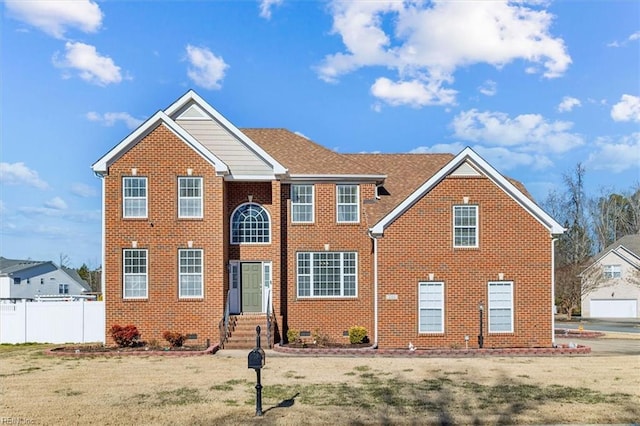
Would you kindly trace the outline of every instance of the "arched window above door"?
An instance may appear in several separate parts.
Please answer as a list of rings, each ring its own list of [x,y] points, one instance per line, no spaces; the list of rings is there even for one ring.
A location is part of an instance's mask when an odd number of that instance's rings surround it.
[[[231,244],[251,243],[258,244],[270,243],[270,218],[268,213],[263,207],[258,204],[252,203],[241,204],[233,213],[231,220]]]

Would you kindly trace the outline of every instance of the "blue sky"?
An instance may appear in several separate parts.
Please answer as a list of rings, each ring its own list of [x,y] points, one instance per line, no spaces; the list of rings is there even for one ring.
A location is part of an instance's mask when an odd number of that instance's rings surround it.
[[[238,127],[283,127],[302,134],[327,147],[342,152],[458,152],[468,145],[508,176],[521,180],[539,202],[562,183],[562,175],[581,162],[587,167],[587,190],[594,195],[606,187],[624,191],[640,181],[640,3],[636,1],[412,1],[338,2],[271,0],[255,1],[6,1],[1,5],[0,184],[0,256],[58,261],[61,253],[67,255],[72,266],[99,266],[101,241],[101,183],[89,167],[144,120],[192,89]]]

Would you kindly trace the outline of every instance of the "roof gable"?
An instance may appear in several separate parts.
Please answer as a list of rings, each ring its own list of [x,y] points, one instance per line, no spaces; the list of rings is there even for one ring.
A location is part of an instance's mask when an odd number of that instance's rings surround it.
[[[386,228],[427,193],[444,179],[453,173],[479,173],[486,176],[520,205],[553,234],[559,234],[564,232],[564,228],[544,211],[514,184],[503,176],[494,168],[470,148],[467,147],[439,170],[403,201],[374,225],[371,229],[373,236],[382,236]]]
[[[189,90],[187,93],[177,100],[164,111],[173,120],[183,119],[184,120],[201,120],[212,119],[222,127],[254,154],[269,165],[274,175],[282,175],[287,173],[287,169],[268,153],[241,131],[197,94],[193,90]]]
[[[633,266],[640,269],[640,234],[631,234],[622,237],[607,247],[594,257],[589,266],[584,270],[582,274],[586,273],[590,269],[610,254],[614,255]]]
[[[95,163],[91,166],[95,173],[103,174],[107,173],[108,167],[126,152],[160,125],[165,126],[185,142],[199,154],[213,165],[218,175],[226,175],[229,171],[228,166],[185,130],[174,122],[168,115],[161,111],[159,111],[147,120],[128,136]]]

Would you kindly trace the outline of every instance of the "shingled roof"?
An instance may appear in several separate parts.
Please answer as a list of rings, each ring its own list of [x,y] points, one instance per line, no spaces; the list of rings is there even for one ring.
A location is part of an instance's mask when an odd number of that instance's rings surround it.
[[[379,168],[388,174],[379,193],[380,199],[374,203],[365,205],[367,215],[371,225],[376,222],[388,213],[417,189],[453,158],[453,154],[344,154],[348,157],[360,163]]]
[[[371,167],[361,162],[355,161],[345,154],[340,154],[286,129],[278,128],[245,128],[240,130],[253,141],[275,158],[279,162],[287,168],[290,175],[358,175],[385,176],[384,170],[378,167]]]

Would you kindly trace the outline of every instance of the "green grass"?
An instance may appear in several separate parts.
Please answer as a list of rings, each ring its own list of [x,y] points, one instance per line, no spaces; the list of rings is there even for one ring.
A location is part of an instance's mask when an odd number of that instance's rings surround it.
[[[205,399],[196,388],[183,387],[168,391],[159,391],[155,393],[147,394],[138,394],[133,397],[133,401],[139,405],[145,405],[158,407],[169,406],[179,406],[183,405],[196,404],[204,401]]]
[[[266,385],[262,391],[264,405],[276,405],[297,395],[295,400],[303,404],[313,406],[358,407],[367,409],[371,407],[393,409],[409,413],[430,412],[436,416],[448,404],[457,409],[468,410],[479,409],[491,412],[509,412],[518,413],[530,408],[550,402],[558,402],[566,404],[581,403],[591,404],[608,403],[632,403],[632,395],[617,393],[609,394],[584,388],[558,385],[542,386],[519,383],[488,385],[467,381],[452,380],[451,374],[415,382],[397,378],[390,378],[367,371],[361,374],[350,383],[330,384],[290,384]],[[255,390],[251,387],[248,391],[251,396],[247,399],[246,404],[255,404]]]

